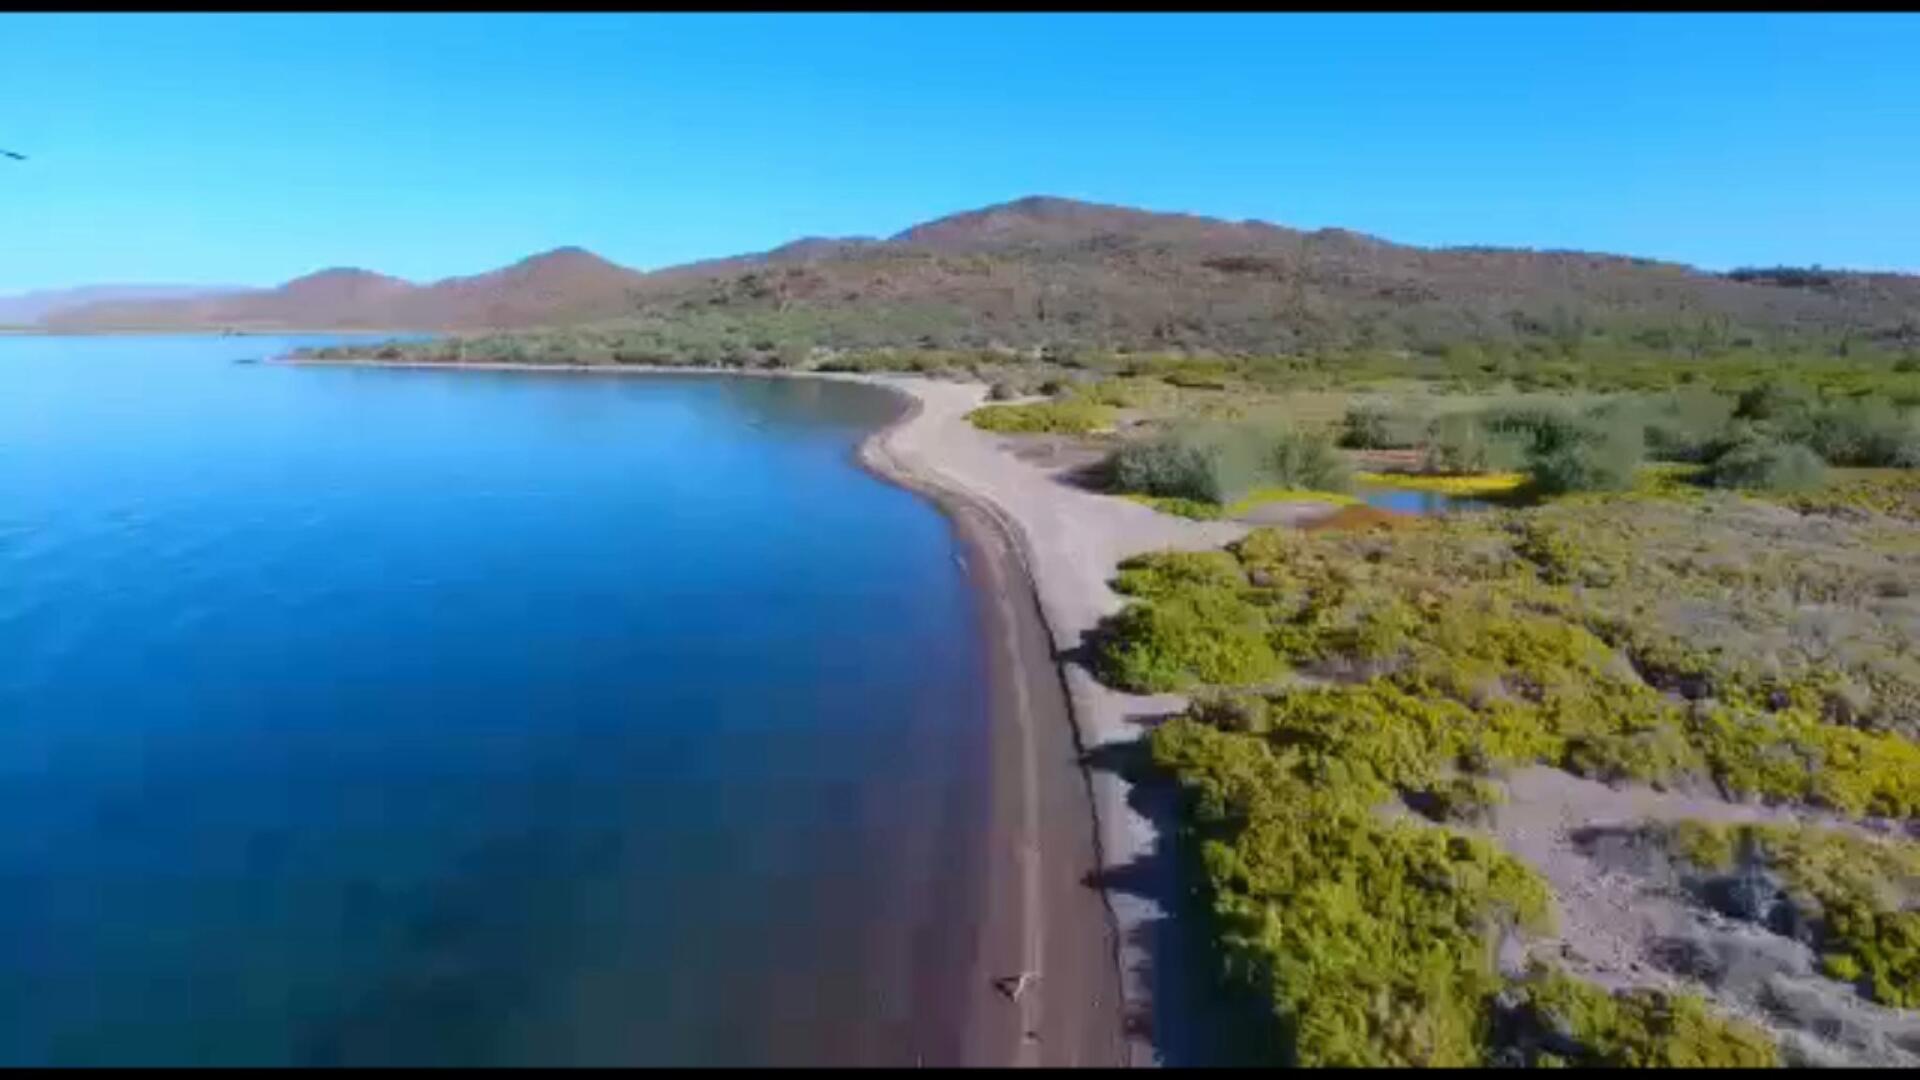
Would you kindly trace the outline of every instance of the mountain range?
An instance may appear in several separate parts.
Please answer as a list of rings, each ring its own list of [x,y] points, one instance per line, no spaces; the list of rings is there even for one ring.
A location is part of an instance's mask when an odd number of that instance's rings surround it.
[[[38,323],[51,316],[94,305],[144,301],[176,301],[219,294],[234,295],[253,291],[239,286],[129,285],[108,284],[65,289],[42,290],[0,297],[0,325],[29,325]]]
[[[1026,345],[1063,342],[1120,347],[1279,350],[1332,345],[1438,345],[1461,340],[1563,335],[1601,329],[1655,341],[1706,330],[1724,337],[1841,336],[1914,344],[1920,337],[1920,275],[1782,268],[1714,273],[1671,262],[1595,253],[1485,248],[1421,248],[1335,228],[1316,231],[1035,196],[936,219],[887,237],[803,238],[773,250],[641,273],[576,247],[559,248],[486,273],[421,284],[350,267],[323,270],[270,289],[160,298],[120,295],[50,308],[39,319],[47,329],[360,329],[483,331],[634,321],[806,325],[853,344]]]

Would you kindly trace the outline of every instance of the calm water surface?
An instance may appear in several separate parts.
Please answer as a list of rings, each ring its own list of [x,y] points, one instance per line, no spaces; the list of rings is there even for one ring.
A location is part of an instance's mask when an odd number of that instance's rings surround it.
[[[1420,515],[1432,515],[1456,511],[1492,510],[1496,504],[1487,500],[1430,491],[1387,487],[1363,487],[1358,493],[1364,504],[1395,512]]]
[[[232,361],[281,353],[295,338],[0,338],[0,1063],[717,1063],[947,1060],[957,1039],[944,1013],[972,946],[987,746],[975,613],[948,525],[931,505],[860,472],[851,450],[897,407],[877,390],[803,381],[244,366]]]

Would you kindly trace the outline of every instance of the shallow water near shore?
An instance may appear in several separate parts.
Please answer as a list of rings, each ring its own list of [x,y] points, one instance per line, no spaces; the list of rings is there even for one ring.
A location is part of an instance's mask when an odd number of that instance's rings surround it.
[[[860,471],[852,449],[901,407],[877,389],[811,380],[390,370],[234,364],[331,338],[0,338],[0,882],[0,1064],[82,1064],[717,1064],[953,1061],[980,903],[988,734],[976,611],[949,524],[931,503]]]

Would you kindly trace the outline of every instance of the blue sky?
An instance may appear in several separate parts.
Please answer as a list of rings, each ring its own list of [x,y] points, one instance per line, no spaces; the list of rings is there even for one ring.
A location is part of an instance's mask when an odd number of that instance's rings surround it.
[[[1675,259],[1713,268],[1786,262],[1920,271],[1920,19],[1915,16],[849,16],[0,15],[0,146],[30,154],[28,163],[0,161],[0,291],[126,281],[270,284],[328,265],[359,265],[422,280],[489,269],[534,252],[573,243],[642,269],[766,248],[805,234],[886,234],[937,215],[1037,193],[1310,227],[1344,226],[1403,242],[1585,248]]]

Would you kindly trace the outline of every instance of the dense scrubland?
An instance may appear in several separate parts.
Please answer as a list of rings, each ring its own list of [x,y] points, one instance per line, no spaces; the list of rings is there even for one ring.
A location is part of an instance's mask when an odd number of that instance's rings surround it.
[[[1303,499],[1351,488],[1354,459],[1391,455],[1392,481],[1501,492],[1502,508],[1352,530],[1259,530],[1224,551],[1147,554],[1121,565],[1114,585],[1132,601],[1098,635],[1100,675],[1121,689],[1192,694],[1192,708],[1151,733],[1152,760],[1187,791],[1188,823],[1229,979],[1270,1002],[1278,1055],[1301,1064],[1752,1064],[1820,1059],[1788,1037],[1831,1031],[1787,1006],[1752,1007],[1681,971],[1612,991],[1568,974],[1527,942],[1552,941],[1558,898],[1540,872],[1503,850],[1486,824],[1505,807],[1503,776],[1539,764],[1617,785],[1692,793],[1711,803],[1796,807],[1841,827],[1646,825],[1686,871],[1671,889],[1812,951],[1816,977],[1890,1010],[1920,1005],[1920,845],[1905,837],[1920,811],[1920,439],[1910,364],[1825,357],[1767,366],[1730,358],[1650,374],[1631,364],[1563,388],[1413,379],[1403,370],[1347,379],[1306,376],[1296,391],[1235,365],[1139,365],[1047,387],[1042,400],[985,407],[976,422],[995,431],[1089,431],[1109,449],[1098,482],[1194,517],[1225,512],[1261,490]],[[1834,1051],[1838,1059],[1913,1063],[1920,1041],[1868,1034]],[[1739,899],[1733,885],[1758,873],[1770,900]]]

